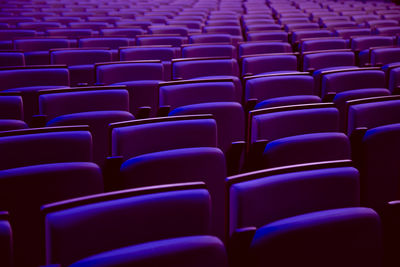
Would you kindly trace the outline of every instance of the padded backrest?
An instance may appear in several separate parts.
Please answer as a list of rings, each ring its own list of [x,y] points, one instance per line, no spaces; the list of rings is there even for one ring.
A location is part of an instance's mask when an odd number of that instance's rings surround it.
[[[361,195],[362,205],[379,209],[385,205],[390,201],[397,200],[400,196],[400,174],[398,166],[398,159],[399,161],[398,150],[400,147],[400,123],[380,126],[368,130],[362,139],[362,143],[357,152],[360,153],[361,159],[362,190]]]
[[[189,37],[189,43],[231,43],[232,41],[232,39],[230,35],[228,34],[200,34],[198,35],[193,35]]]
[[[0,119],[8,119],[23,120],[23,108],[22,97],[20,96],[0,96]]]
[[[250,41],[263,41],[270,40],[268,41],[275,40],[285,42],[289,41],[288,40],[288,33],[283,31],[270,31],[272,32],[267,31],[265,32],[248,32],[247,35],[247,40]]]
[[[178,34],[182,36],[187,36],[188,34],[188,29],[187,27],[177,26],[152,26],[148,29],[151,34]]]
[[[272,98],[279,97],[301,95],[314,95],[314,80],[312,76],[306,75],[289,75],[282,75],[262,77],[258,78],[250,79],[246,81],[245,94],[246,99],[256,98],[260,101]]]
[[[302,109],[300,106],[299,109],[283,111],[280,111],[256,115],[252,116],[251,125],[251,142],[255,142],[256,140],[265,139],[270,141],[285,137],[308,133],[327,132],[337,132],[339,125],[339,113],[337,109],[333,107]]]
[[[350,52],[336,52],[316,53],[308,54],[304,55],[303,60],[303,71],[312,70],[310,69],[316,70],[324,68],[327,68],[343,66],[355,66],[355,57],[354,53],[349,51]]]
[[[235,46],[227,44],[216,44],[212,45],[198,45],[183,47],[182,50],[182,57],[190,58],[197,57],[225,57],[236,58],[236,50]]]
[[[381,224],[379,216],[374,210],[366,208],[344,208],[317,212],[301,215],[286,219],[281,220],[264,226],[257,231],[251,245],[251,257],[255,262],[253,266],[268,266],[280,265],[282,266],[305,265],[313,267],[322,266],[339,266],[349,267],[358,265],[367,267],[382,266],[382,255],[383,253]]]
[[[120,47],[129,45],[129,40],[128,38],[120,37],[119,38],[115,37],[115,38],[110,37],[104,38],[99,37],[95,38],[83,38],[79,40],[78,45],[80,47],[107,47],[113,49],[117,49]]]
[[[371,29],[369,28],[357,28],[353,29],[337,29],[334,31],[334,35],[342,37],[346,39],[350,39],[352,36],[369,35],[371,34]]]
[[[129,81],[144,80],[162,80],[163,76],[163,67],[161,63],[151,62],[147,63],[140,63],[138,62],[132,63],[126,62],[128,63],[105,64],[96,66],[96,79],[98,83],[106,84],[110,84]]]
[[[20,66],[24,66],[25,64],[25,60],[24,53],[20,52],[1,52],[0,50],[0,67]]]
[[[347,44],[345,40],[340,38],[334,39],[333,37],[332,39],[328,38],[330,39],[325,39],[315,40],[317,39],[309,40],[304,40],[301,44],[301,51],[305,52],[308,51],[324,50],[337,49],[343,49],[347,48]]]
[[[81,50],[66,50],[52,51],[50,54],[50,59],[52,64],[64,64],[69,66],[80,65],[86,65],[93,64],[101,62],[107,62],[111,61],[112,57],[112,52],[109,50],[105,50],[95,49],[91,50],[87,49]]]
[[[393,38],[389,36],[363,36],[359,37],[355,37],[351,39],[351,49],[355,51],[357,50],[360,51],[367,49],[371,47],[384,46],[389,46],[393,45]]]
[[[9,211],[11,223],[13,227],[15,263],[16,266],[38,266],[43,264],[44,252],[44,237],[42,215],[39,213],[41,205],[71,198],[100,193],[103,192],[103,182],[101,170],[96,164],[87,162],[67,162],[48,164],[39,164],[45,162],[36,162],[40,165],[22,167],[0,171],[0,192],[1,196],[0,207]],[[70,146],[69,149],[74,149],[77,153],[82,152]]]
[[[93,35],[93,31],[89,28],[84,28],[86,29],[48,29],[46,30],[46,34],[50,36],[59,36],[74,37],[87,36],[91,36]]]
[[[15,38],[24,37],[33,37],[36,35],[36,31],[34,30],[30,30],[12,29],[0,29],[0,40],[11,40]]]
[[[228,267],[226,251],[223,243],[218,238],[210,236],[195,236],[191,237],[183,237],[157,241],[119,249],[115,255],[115,250],[90,257],[74,263],[71,267],[81,267],[91,265],[101,261],[104,267],[110,267],[121,262],[131,266],[173,266],[178,267],[193,266]]]
[[[139,47],[133,47],[121,49],[119,53],[120,53],[120,61],[135,60],[153,60],[170,61],[174,58],[176,57],[176,52],[174,48],[170,47],[143,47],[137,46]]]
[[[390,100],[388,101],[380,101],[350,105],[348,111],[348,134],[351,134],[356,128],[363,127],[367,127],[368,129],[389,124],[400,123],[400,100]]]
[[[345,91],[358,89],[375,88],[386,88],[385,79],[385,75],[383,71],[379,70],[356,70],[354,71],[350,71],[333,73],[327,74],[322,77],[322,96],[330,92],[334,92],[339,93]]]
[[[192,188],[183,186],[174,188],[170,186],[159,186],[152,188],[134,189],[90,197],[80,203],[79,199],[70,201],[70,205],[62,206],[62,202],[58,208],[56,204],[44,206],[46,230],[46,263],[60,263],[65,266],[85,257],[110,250],[142,243],[164,239],[194,235],[203,235],[208,233],[210,206],[210,197],[207,190],[198,186]],[[98,232],[102,235],[102,239],[98,239]]]
[[[37,86],[69,86],[69,71],[65,68],[42,68],[32,69],[26,68],[28,69],[2,70],[0,72],[0,82],[2,90],[22,87]]]
[[[14,45],[15,49],[22,50],[25,52],[34,51],[45,51],[56,48],[68,48],[69,46],[69,40],[60,38],[58,39],[54,39],[48,38],[50,39],[22,39],[16,40],[14,41]]]
[[[91,134],[87,131],[51,131],[47,131],[35,133],[29,130],[15,131],[16,135],[4,136],[0,137],[1,159],[0,170],[40,164],[63,162],[87,162],[92,160],[92,139]]]
[[[298,42],[305,38],[313,38],[324,37],[328,37],[332,36],[332,32],[328,30],[323,30],[323,29],[321,30],[297,30],[292,33],[292,43]]]
[[[99,87],[98,90],[92,90],[84,91],[84,90],[73,92],[65,92],[45,94],[40,95],[39,100],[39,110],[40,114],[47,115],[47,119],[50,120],[56,117],[67,114],[83,112],[95,111],[118,110],[129,111],[129,98],[128,93],[125,89],[102,90]]]
[[[373,49],[371,52],[371,63],[374,67],[376,65],[380,66],[385,65],[391,63],[400,62],[400,48],[382,48],[380,49]]]
[[[174,47],[179,47],[183,44],[187,42],[187,37],[177,36],[138,36],[136,42],[137,40],[137,45],[141,46],[142,45],[171,45]]]
[[[239,36],[242,34],[241,31],[241,27],[239,26],[206,26],[203,28],[203,32],[208,33],[222,33],[229,34],[233,36]]]
[[[159,105],[162,106],[167,105],[171,106],[171,111],[177,107],[194,104],[208,102],[232,102],[236,101],[236,94],[234,82],[226,81],[215,82],[211,81],[209,82],[199,82],[175,84],[170,84],[160,85],[159,96]]]
[[[289,43],[283,42],[251,42],[247,43],[244,43],[239,45],[239,56],[248,55],[260,54],[269,53],[283,53],[292,52],[292,48]]]
[[[238,76],[238,62],[234,59],[206,59],[204,60],[195,60],[179,61],[173,62],[172,70],[173,74],[173,79],[181,78],[182,79],[188,79],[200,77],[205,76],[214,76],[223,75]]]
[[[242,75],[256,75],[262,73],[272,72],[277,71],[297,71],[297,57],[294,55],[268,55],[266,56],[259,56],[249,57],[243,58],[242,65]]]
[[[125,160],[140,155],[155,152],[174,149],[190,147],[216,147],[217,142],[216,123],[213,119],[206,119],[171,120],[156,122],[158,121],[134,125],[117,127],[113,129],[111,135],[112,145],[111,156],[123,156]]]
[[[146,32],[142,29],[138,28],[133,28],[120,28],[102,29],[100,31],[101,35],[106,36],[126,36],[131,38],[137,36],[135,35],[140,35],[145,33]]]
[[[195,147],[189,148],[175,149],[145,154],[134,157],[129,159],[123,163],[120,169],[122,180],[122,188],[132,188],[163,184],[190,182],[202,181],[206,184],[211,196],[212,210],[212,216],[211,233],[225,240],[225,207],[225,183],[226,173],[225,158],[223,153],[220,149],[213,147]]]
[[[310,212],[321,210],[358,206],[360,202],[359,185],[359,174],[358,170],[352,167],[333,167],[310,170],[296,171],[273,175],[266,173],[264,177],[261,173],[258,178],[241,181],[232,179],[232,183],[229,189],[229,230],[231,234],[238,229],[246,227],[259,227],[277,220]]]

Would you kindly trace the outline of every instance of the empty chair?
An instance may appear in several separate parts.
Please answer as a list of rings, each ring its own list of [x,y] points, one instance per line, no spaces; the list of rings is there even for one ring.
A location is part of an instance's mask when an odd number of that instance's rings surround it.
[[[1,192],[1,198],[0,205],[2,209],[9,211],[11,224],[13,228],[14,250],[14,260],[15,266],[37,266],[43,264],[44,240],[43,223],[40,211],[40,206],[51,202],[103,192],[103,182],[100,168],[95,164],[90,162],[92,158],[92,139],[87,127],[77,126],[79,127],[60,127],[22,130],[3,132],[0,138],[0,144],[3,154],[0,174]]]
[[[206,26],[202,29],[204,33],[208,33],[221,34],[221,33],[225,34],[229,34],[231,35],[233,40],[237,42],[243,40],[241,28],[240,26]]]
[[[320,27],[318,23],[307,22],[305,23],[300,23],[286,24],[285,26],[285,30],[288,32],[292,32],[297,30],[314,29],[319,29]]]
[[[110,172],[111,186],[119,188],[128,188],[171,183],[201,181],[205,182],[210,192],[213,206],[211,232],[223,239],[225,235],[224,202],[225,204],[224,183],[226,175],[225,155],[217,147],[217,126],[215,120],[209,115],[198,115],[196,116],[175,116],[111,124],[111,139],[112,149],[108,167],[115,163],[114,174]],[[193,135],[193,131],[199,134]]]
[[[0,29],[0,48],[3,50],[11,50],[13,49],[13,45],[12,40],[18,38],[28,37],[32,37],[36,36],[36,31],[34,30],[11,29]]]
[[[81,29],[73,29],[69,28],[65,29],[61,28],[62,29],[47,29],[45,33],[46,35],[51,36],[56,36],[75,37],[80,37],[84,36],[85,37],[89,37],[93,35],[94,34],[93,30],[89,28]]]
[[[334,30],[338,29],[343,28],[357,27],[359,25],[355,22],[351,21],[328,21],[330,22],[326,22],[323,24],[324,28],[326,28],[329,30]]]
[[[245,78],[245,98],[248,108],[263,108],[298,104],[315,103],[321,102],[321,99],[316,94],[314,87],[314,78],[307,73],[297,72],[299,73],[265,74],[267,75],[250,76]]]
[[[323,29],[319,30],[317,29],[313,29],[315,30],[297,30],[292,33],[292,36],[291,43],[294,44],[301,41],[302,39],[309,38],[332,37],[332,32],[328,30]]]
[[[128,47],[124,47],[119,49],[119,60],[124,61],[147,60],[161,60],[163,67],[164,75],[163,80],[171,80],[172,71],[172,67],[171,62],[173,58],[179,57],[179,48],[169,46],[146,46]]]
[[[100,64],[95,64],[95,71],[96,83],[100,85],[125,85],[129,93],[129,111],[133,114],[140,118],[144,116],[139,114],[150,108],[152,113],[146,112],[150,114],[155,115],[157,104],[158,91],[157,87],[159,81],[163,80],[164,75],[163,72],[163,66],[160,60],[146,60],[142,61],[125,61]]]
[[[232,43],[232,39],[231,35],[227,34],[198,34],[194,35],[191,35],[189,38],[189,43],[226,43],[230,44]]]
[[[228,44],[196,44],[192,44],[190,45],[186,45],[182,47],[182,57],[186,58],[205,57],[223,57],[236,58],[237,56],[236,50],[235,46]]]
[[[257,42],[248,42],[239,44],[238,52],[239,56],[239,57],[247,55],[263,54],[272,53],[285,53],[292,52],[292,48],[290,44],[286,42],[275,42],[259,41]]]
[[[256,232],[250,246],[250,256],[254,261],[253,266],[279,265],[284,266],[291,266],[294,264],[305,265],[314,267],[323,265],[328,266],[335,266],[340,265],[349,267],[359,264],[363,266],[382,266],[382,256],[383,252],[382,243],[382,233],[380,217],[373,209],[361,208],[351,208],[337,209],[315,212],[297,216],[277,221],[260,227]],[[287,257],[288,253],[293,257]],[[332,259],[328,263],[326,259]]]
[[[177,26],[150,26],[148,29],[151,34],[177,34],[183,36],[187,36],[189,31],[187,27]]]
[[[350,39],[354,36],[371,35],[371,29],[369,28],[352,28],[350,29],[336,29],[333,34],[335,36],[341,37],[345,39]]]
[[[118,86],[114,87],[88,87],[66,89],[50,90],[44,90],[39,92],[39,115],[43,121],[47,127],[69,125],[89,125],[93,138],[93,161],[102,166],[107,155],[109,146],[108,141],[108,125],[114,122],[130,120],[134,119],[134,116],[128,112],[129,108],[129,96],[124,86]]]
[[[290,53],[283,53],[281,54],[268,54],[251,56],[243,57],[242,60],[242,76],[247,76],[264,74],[272,72],[296,72],[298,68],[297,55]]]
[[[50,51],[50,58],[51,64],[62,64],[67,65],[70,73],[70,82],[71,86],[88,85],[93,85],[95,81],[94,66],[95,63],[104,62],[108,62],[112,60],[112,54],[111,50],[101,48],[95,49],[97,48],[78,48],[76,49],[55,49]]]
[[[347,48],[347,44],[345,40],[341,38],[338,38],[332,37],[330,38],[320,38],[302,39],[302,40],[299,44],[299,49],[302,53],[303,52],[322,50],[345,49]]]
[[[277,41],[288,42],[288,33],[284,31],[262,31],[260,32],[248,32],[246,33],[246,37],[247,41]]]
[[[350,144],[348,138],[345,134],[339,132],[339,111],[335,108],[333,104],[314,104],[295,105],[261,109],[250,111],[249,120],[249,125],[247,141],[248,161],[252,169],[283,166],[297,164],[322,161],[350,159]]]
[[[358,68],[354,69],[343,69],[335,71],[334,70],[321,73],[321,93],[322,97],[326,97],[329,95],[328,99],[332,99],[340,111],[341,115],[341,129],[344,130],[346,125],[345,119],[346,117],[345,109],[346,101],[359,98],[390,95],[390,91],[386,89],[385,76],[384,72],[380,70],[364,68]]]
[[[13,244],[12,231],[11,226],[9,220],[9,213],[5,211],[1,211],[3,212],[0,212],[0,242],[1,252],[0,257],[1,265],[6,267],[10,267],[13,266],[13,248],[12,250]]]
[[[140,262],[144,261],[147,257],[137,258],[137,254],[144,249],[151,253],[146,248],[153,245],[160,249],[158,256],[162,258],[165,250],[159,245],[169,245],[172,256],[176,248],[174,243],[180,240],[195,241],[191,236],[203,236],[209,233],[210,196],[202,183],[193,183],[191,184],[180,184],[142,188],[96,195],[85,198],[74,199],[67,202],[54,203],[43,207],[42,210],[45,215],[46,227],[46,264],[59,263],[66,266],[77,261],[89,262],[95,257],[102,259],[108,256],[121,255],[115,260],[120,263],[129,262],[133,258]],[[215,254],[219,255],[216,264],[221,263],[226,267],[226,259],[219,254],[224,255],[222,245],[219,240],[206,237],[205,241],[213,241],[214,245],[205,250],[210,252],[209,258],[192,250],[197,262],[210,262],[211,266],[216,266],[211,260]],[[192,262],[189,256],[181,258],[165,259],[169,262],[184,261],[176,266],[184,266],[185,262]],[[100,230],[104,238],[100,240],[95,237]],[[117,216],[120,220],[108,220],[109,216]],[[188,241],[186,249],[190,250],[194,247]],[[79,262],[74,266],[83,266]],[[151,209],[151,214],[147,211]],[[107,254],[108,250],[112,254]],[[101,218],[100,222],[97,218]]]
[[[17,27],[23,29],[33,29],[37,31],[38,32],[44,32],[46,29],[51,28],[61,28],[61,23],[57,22],[23,22],[17,24]]]
[[[388,64],[390,65],[385,67],[390,67],[391,63],[396,63],[400,62],[400,48],[396,47],[387,47],[385,48],[376,48],[370,49],[370,62],[371,66],[383,66]]]
[[[55,88],[60,88],[69,87],[69,74],[68,69],[64,66],[41,66],[36,67],[32,66],[33,67],[24,67],[0,70],[0,80],[3,92],[17,92],[22,95],[23,102],[24,118],[28,123],[33,115],[37,113],[37,97],[36,92],[42,89]]]
[[[78,46],[79,47],[84,48],[88,48],[92,47],[94,48],[98,47],[102,47],[111,49],[112,55],[112,61],[116,61],[119,59],[118,52],[119,47],[125,47],[131,45],[129,44],[134,44],[135,40],[130,38],[122,37],[97,37],[95,38],[83,38],[79,39]]]
[[[101,29],[110,27],[110,24],[109,24],[105,22],[70,22],[68,26],[73,29],[76,28],[83,28],[90,29],[95,32],[97,32]]]
[[[246,32],[249,31],[266,31],[281,30],[281,25],[277,24],[249,24],[251,25],[246,25],[246,29],[245,27]]]
[[[396,20],[387,19],[384,19],[380,20],[369,20],[365,22],[366,26],[371,28],[384,27],[396,26],[400,23]]]
[[[25,60],[27,65],[46,65],[50,64],[50,60],[49,51],[50,49],[63,48],[69,48],[72,44],[69,39],[63,38],[52,38],[48,37],[48,38],[24,39],[20,39],[14,40],[14,45],[15,49],[24,51]]]
[[[0,67],[5,67],[20,66],[24,66],[25,64],[25,58],[23,52],[13,51],[3,51],[5,52],[0,52]]]
[[[360,170],[362,180],[361,189],[361,199],[363,204],[383,212],[388,202],[399,199],[398,185],[399,185],[397,162],[398,158],[397,150],[399,146],[398,137],[400,133],[398,111],[400,102],[398,96],[387,96],[383,97],[375,97],[357,100],[349,101],[348,108],[348,134],[353,135],[354,146],[354,159]]]
[[[400,33],[400,26],[384,26],[386,27],[381,27],[375,28],[373,32],[376,34],[381,35],[390,36],[394,36]]]
[[[141,35],[145,34],[145,31],[143,29],[139,28],[133,28],[135,27],[129,28],[130,27],[117,28],[113,27],[115,28],[104,29],[100,29],[100,35],[105,36],[113,36],[118,37],[122,36],[130,38],[133,38],[137,36],[135,35]]]
[[[10,95],[0,95],[0,131],[4,131],[20,129],[28,128],[27,124],[23,121],[24,119],[23,108],[22,97],[15,95],[16,96]]]
[[[336,69],[339,67],[348,67],[355,66],[355,56],[353,51],[349,50],[341,49],[343,50],[337,50],[315,51],[303,53],[302,61],[303,65],[303,71],[310,71],[312,72],[316,70],[327,69]]]
[[[181,36],[155,35],[145,35],[141,36],[137,36],[136,41],[136,42],[138,46],[147,45],[170,45],[174,47],[180,47],[182,44],[187,43],[187,37]]]
[[[173,80],[203,79],[216,78],[226,78],[233,79],[236,89],[237,95],[237,101],[240,102],[241,101],[242,91],[241,83],[238,77],[239,73],[238,63],[237,63],[236,59],[218,58],[204,58],[192,59],[176,59],[172,61],[172,76]]]
[[[369,53],[369,48],[373,47],[384,46],[393,46],[393,37],[387,36],[361,36],[359,37],[355,37],[351,39],[351,49],[356,52],[358,53],[358,65],[361,66],[365,66],[370,62]]]

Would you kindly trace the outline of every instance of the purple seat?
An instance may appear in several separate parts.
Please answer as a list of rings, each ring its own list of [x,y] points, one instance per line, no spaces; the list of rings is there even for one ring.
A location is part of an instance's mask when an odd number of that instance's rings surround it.
[[[245,31],[247,32],[252,31],[272,31],[277,30],[277,31],[282,29],[281,25],[277,24],[249,24],[251,25],[246,25]]]
[[[112,51],[107,49],[99,48],[87,48],[89,49],[81,48],[76,49],[59,49],[50,51],[50,60],[51,64],[62,64],[67,65],[70,73],[70,82],[71,86],[86,85],[93,85],[95,82],[94,64],[101,62],[108,62],[112,60]]]
[[[262,41],[258,42],[250,42],[242,43],[240,44],[238,49],[239,57],[247,55],[263,54],[272,53],[287,53],[292,52],[292,48],[290,44],[286,42],[269,42],[265,41],[261,42]]]
[[[96,64],[95,67],[96,83],[104,85],[125,85],[129,93],[129,111],[133,114],[138,114],[142,107],[150,107],[152,110],[152,115],[156,115],[158,90],[157,87],[159,81],[163,80],[164,75],[163,72],[163,66],[160,60],[149,60],[147,61],[131,61],[123,62],[125,61],[100,64]]]
[[[248,147],[250,164],[254,165],[253,169],[257,168],[274,167],[313,162],[350,159],[350,143],[346,135],[339,133],[339,111],[330,104],[302,104],[304,105],[287,106],[255,110],[250,112],[249,136],[247,141]]]
[[[400,62],[400,48],[396,47],[391,47],[393,48],[386,47],[388,48],[378,48],[370,49],[370,60],[371,66],[383,66],[392,63],[396,63]]]
[[[151,34],[177,34],[181,36],[187,36],[189,31],[187,27],[177,26],[150,26],[148,29]]]
[[[142,36],[137,36],[136,41],[138,46],[149,45],[170,45],[174,47],[178,47],[182,45],[183,44],[187,43],[187,37],[181,36],[171,36],[151,35],[144,35]]]
[[[383,27],[375,28],[374,33],[380,35],[390,36],[394,36],[400,33],[400,26],[385,26],[387,27]]]
[[[39,91],[39,114],[46,123],[44,126],[50,127],[54,126],[73,125],[89,125],[93,138],[93,161],[103,167],[105,158],[108,154],[109,145],[108,142],[108,125],[113,122],[133,120],[134,116],[128,112],[129,108],[129,96],[123,85],[118,87],[97,87],[50,90]]]
[[[23,52],[13,51],[7,51],[1,52],[0,50],[0,66],[3,67],[23,66],[25,66],[25,59],[24,54]]]
[[[203,32],[205,33],[220,34],[229,34],[232,36],[233,40],[240,41],[242,41],[243,40],[241,28],[240,26],[206,26],[203,28]]]
[[[24,119],[23,108],[22,97],[18,96],[12,96],[2,95],[0,98],[0,131],[4,131],[20,129],[28,128],[28,125],[22,120]]]
[[[79,39],[78,46],[78,47],[83,48],[91,48],[102,47],[111,49],[112,55],[112,61],[116,61],[120,59],[119,58],[118,51],[119,47],[125,47],[130,45],[131,43],[134,44],[135,40],[130,38],[122,37],[97,37],[95,38],[83,38]]]
[[[370,63],[370,61],[369,54],[370,56],[369,50],[371,47],[386,46],[393,46],[394,42],[393,37],[387,36],[363,36],[359,37],[355,37],[351,39],[351,49],[354,51],[358,52],[358,60],[359,66],[365,66]]]
[[[44,240],[43,223],[40,211],[40,206],[51,202],[103,192],[103,182],[100,168],[96,164],[89,162],[92,158],[92,145],[91,136],[86,127],[58,127],[54,128],[19,130],[15,131],[3,132],[0,138],[0,144],[3,154],[0,174],[1,194],[0,208],[10,211],[10,223],[13,227],[14,249],[14,260],[15,266],[37,266],[43,264]],[[19,197],[24,194],[24,198]]]
[[[47,29],[45,33],[46,35],[51,36],[55,36],[74,37],[83,37],[81,36],[89,37],[93,35],[94,34],[93,30],[89,28],[81,29],[73,29],[67,28],[69,29]]]
[[[246,37],[248,41],[278,41],[287,42],[288,40],[288,33],[283,31],[263,31],[259,32],[248,32],[246,33]]]
[[[0,48],[4,50],[12,50],[13,48],[12,40],[17,38],[28,37],[32,37],[36,36],[36,32],[35,30],[15,29],[0,29]]]
[[[37,97],[36,92],[42,89],[53,88],[62,88],[69,87],[69,72],[67,68],[62,66],[43,66],[39,67],[23,67],[12,69],[4,69],[0,71],[0,81],[4,92],[16,92],[21,94],[23,101],[23,108],[25,121],[29,122],[32,116],[37,113]]]
[[[233,79],[234,81],[238,96],[237,101],[240,102],[241,100],[241,96],[242,88],[240,80],[238,77],[239,73],[238,66],[236,59],[231,59],[223,58],[219,59],[207,58],[201,58],[197,59],[176,59],[172,61],[172,80],[182,80],[195,79],[226,78]]]
[[[11,226],[9,220],[9,213],[5,211],[1,211],[0,214],[0,252],[1,250],[0,259],[1,265],[5,267],[12,267],[13,265],[13,250],[12,252],[13,242],[12,231]]]
[[[295,54],[288,53],[284,54],[278,54],[260,55],[244,57],[242,61],[242,76],[247,76],[265,74],[272,72],[296,72],[298,68],[297,64],[297,57]]]
[[[201,181],[205,182],[210,191],[213,205],[212,220],[212,233],[223,239],[225,235],[224,226],[224,180],[226,176],[225,156],[216,146],[217,142],[216,122],[209,116],[185,116],[158,118],[155,119],[123,123],[116,123],[111,125],[112,148],[110,162],[116,157],[122,158],[117,170],[120,174],[120,179],[118,187],[128,188],[171,183]],[[190,135],[194,131],[202,135]],[[110,177],[115,180],[117,176],[113,175]]]
[[[290,32],[301,30],[312,29],[319,29],[320,27],[318,23],[307,22],[305,23],[300,23],[286,24],[285,27],[285,31]]]
[[[200,34],[196,35],[191,35],[189,38],[189,43],[227,43],[231,44],[232,43],[232,39],[231,35],[227,34]]]
[[[182,57],[186,58],[207,57],[222,57],[237,58],[237,56],[236,47],[232,45],[228,44],[194,44],[190,45],[186,45],[182,47]]]
[[[290,105],[312,103],[317,103],[322,101],[315,93],[314,86],[314,79],[306,73],[302,73],[285,74],[270,74],[248,77],[245,81],[245,100],[247,103],[252,102],[256,109],[269,107]]]
[[[114,250],[119,248],[121,253],[127,250],[127,256],[134,245],[140,245],[145,243],[173,238],[185,237],[209,234],[210,196],[203,183],[193,183],[189,184],[179,184],[149,187],[114,192],[106,194],[100,194],[47,205],[42,208],[46,222],[46,264],[60,263],[65,266],[94,255]],[[101,231],[103,238],[99,239],[95,236]]]
[[[371,35],[371,29],[367,28],[356,28],[352,29],[336,29],[334,32],[334,36],[342,37],[342,38],[346,39],[350,39],[354,36]]]
[[[399,24],[400,23],[396,20],[386,19],[379,19],[377,20],[369,20],[365,22],[366,26],[372,28],[385,27],[398,26]]]
[[[253,266],[262,266],[280,264],[283,266],[291,266],[294,264],[313,266],[335,266],[340,265],[348,267],[360,264],[363,266],[382,266],[382,255],[383,253],[381,224],[379,216],[374,210],[366,208],[344,208],[310,213],[281,220],[266,225],[257,230],[251,243],[250,250],[251,259],[255,260]],[[293,257],[287,257],[288,253]]]
[[[326,51],[321,51],[309,52],[303,53],[303,58],[302,62],[303,64],[302,68],[304,72],[305,71],[313,72],[313,71],[327,68],[342,67],[348,67],[355,66],[355,54],[350,50],[328,50]]]
[[[313,29],[315,30],[297,30],[292,33],[292,36],[291,43],[294,44],[301,41],[302,39],[309,38],[332,37],[332,32],[328,30],[323,29],[319,30],[317,29]]]
[[[100,35],[105,36],[113,36],[118,37],[122,36],[130,38],[133,38],[137,36],[137,35],[141,35],[145,34],[145,31],[144,30],[140,28],[138,28],[130,27],[132,28],[126,27],[122,28],[116,28],[104,29],[100,29]]]
[[[347,43],[344,39],[340,38],[332,37],[330,38],[323,38],[313,39],[315,38],[307,39],[302,39],[302,40],[299,45],[299,50],[302,52],[314,51],[323,50],[345,49],[347,48]]]
[[[38,32],[42,32],[49,28],[60,28],[62,27],[61,23],[55,22],[22,22],[17,24],[17,28],[24,29],[33,29],[37,31]]]
[[[122,263],[131,265],[148,266],[175,266],[177,267],[192,266],[227,267],[227,257],[224,245],[218,238],[210,236],[191,236],[187,237],[182,237],[150,242],[145,243],[98,254],[79,261],[70,266],[75,267],[86,266],[101,261],[104,267]]]
[[[355,22],[351,21],[335,21],[331,22],[326,22],[323,24],[324,28],[327,28],[329,30],[334,30],[344,28],[356,27],[359,25]]]
[[[107,28],[111,26],[111,25],[105,22],[70,22],[68,26],[73,29],[76,28],[83,28],[90,29],[94,31],[98,31],[103,28]]]
[[[14,40],[14,45],[15,49],[24,51],[26,65],[46,65],[50,64],[49,50],[59,48],[69,48],[72,44],[68,39],[64,38],[40,38],[38,39],[20,39]]]

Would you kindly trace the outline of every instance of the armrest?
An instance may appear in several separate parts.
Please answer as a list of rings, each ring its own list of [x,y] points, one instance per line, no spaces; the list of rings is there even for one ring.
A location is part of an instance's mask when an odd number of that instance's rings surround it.
[[[113,156],[111,157],[107,157],[104,164],[103,171],[103,177],[105,190],[106,192],[111,191],[117,190],[121,188],[121,181],[120,168],[123,162],[123,157],[121,156]]]
[[[46,126],[47,119],[47,115],[33,115],[29,126],[32,128],[41,128]]]
[[[248,255],[250,246],[253,239],[256,231],[256,227],[247,227],[245,228],[236,229],[234,233],[230,237],[228,245],[229,265],[233,267],[248,266]]]
[[[164,106],[160,106],[157,112],[157,117],[167,117],[171,109],[171,106],[170,105],[166,105]]]
[[[135,116],[136,119],[143,119],[148,118],[150,117],[151,109],[152,111],[151,107],[147,106],[143,106],[138,109],[138,111]]]
[[[324,102],[333,102],[334,97],[335,99],[336,93],[334,92],[329,92],[324,96],[323,101]]]
[[[235,175],[233,174],[238,174],[240,171],[240,165],[243,152],[245,148],[246,142],[242,141],[236,141],[238,142],[233,142],[229,150],[225,153],[227,166],[227,172],[228,176]]]

